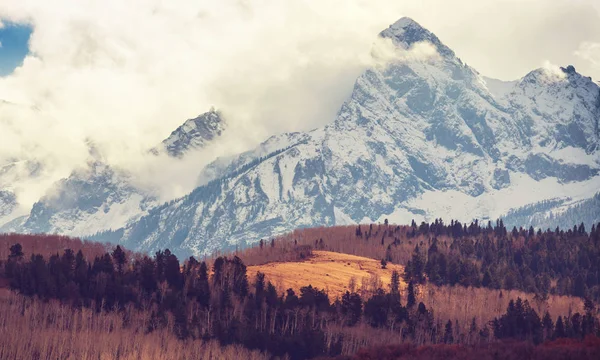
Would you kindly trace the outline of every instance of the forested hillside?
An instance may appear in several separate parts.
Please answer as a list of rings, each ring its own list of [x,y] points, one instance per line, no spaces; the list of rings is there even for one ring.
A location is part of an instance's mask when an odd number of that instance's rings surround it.
[[[16,244],[20,244],[22,253],[30,255],[32,254],[41,255],[48,257],[57,253],[61,253],[66,249],[70,249],[75,252],[81,251],[85,254],[87,258],[93,258],[102,255],[115,246],[109,244],[83,240],[76,238],[58,235],[52,235],[38,234],[34,235],[26,234],[0,234],[0,261],[4,261],[8,259],[11,252],[11,247]]]
[[[235,254],[225,254],[201,261],[191,257],[182,261],[168,250],[158,252],[152,257],[127,252],[118,246],[100,255],[64,249],[48,256],[23,251],[23,246],[13,244],[3,265],[3,276],[9,287],[21,295],[3,302],[3,306],[18,306],[28,310],[20,315],[35,314],[36,306],[60,306],[61,311],[88,311],[92,314],[110,314],[124,332],[137,328],[150,335],[165,331],[187,344],[215,339],[223,345],[236,344],[276,356],[304,359],[320,356],[373,356],[358,350],[397,344],[410,345],[402,351],[409,354],[413,346],[440,344],[461,344],[454,351],[472,357],[500,341],[520,341],[530,344],[540,344],[564,338],[573,339],[570,347],[584,347],[578,341],[600,334],[598,318],[598,262],[600,245],[596,225],[589,232],[581,225],[565,231],[559,228],[545,232],[521,229],[506,230],[501,221],[483,226],[452,221],[447,225],[440,220],[433,223],[407,226],[383,224],[299,230],[281,238],[261,241],[258,246]],[[259,270],[262,263],[310,261],[313,250],[342,252],[376,259],[383,270],[395,263],[403,266],[404,272],[390,270],[390,284],[385,287],[378,276],[350,281],[343,296],[334,296],[308,282],[298,290],[279,288]],[[249,275],[247,265],[260,266],[255,274]],[[527,351],[544,354],[543,349],[524,346]],[[27,301],[31,297],[40,299],[43,303]],[[18,321],[19,315],[11,315],[11,321]]]
[[[454,220],[447,224],[440,219],[431,224],[425,223],[402,226],[379,224],[326,228],[302,229],[279,238],[282,243],[310,244],[317,248],[380,259],[406,266],[405,279],[420,283],[429,282],[438,285],[456,285],[482,287],[498,289],[518,289],[544,297],[549,294],[570,295],[592,298],[596,301],[600,300],[599,275],[600,270],[600,235],[599,224],[593,225],[588,231],[583,223],[564,230],[558,227],[546,231],[518,228],[507,229],[502,220],[493,223],[482,224],[475,222],[466,225]],[[245,252],[245,258],[252,263],[268,260],[273,261],[277,259],[277,252],[263,256],[257,247]]]

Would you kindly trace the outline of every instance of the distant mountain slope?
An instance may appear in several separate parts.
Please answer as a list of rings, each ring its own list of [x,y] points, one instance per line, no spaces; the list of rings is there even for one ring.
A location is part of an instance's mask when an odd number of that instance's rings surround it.
[[[0,232],[49,233],[56,233],[77,236],[89,235],[123,227],[146,214],[147,210],[157,205],[156,195],[145,189],[141,189],[135,184],[132,174],[125,169],[116,168],[108,164],[90,143],[90,159],[84,167],[74,170],[69,177],[57,181],[38,202],[34,204],[29,214],[0,225]],[[179,127],[152,152],[158,155],[163,150],[171,157],[182,158],[191,151],[204,148],[221,135],[226,126],[219,113],[212,109],[194,119],[188,120]],[[10,192],[3,197],[0,194],[0,219],[3,209],[10,209]]]
[[[101,162],[92,162],[87,169],[77,170],[69,178],[60,180],[48,194],[35,204],[28,218],[22,228],[29,233],[59,233],[79,236],[94,233],[102,230],[124,226],[131,220],[141,216],[147,208],[155,204],[153,198],[137,189],[131,184],[128,173],[113,169]]]
[[[257,241],[261,238],[303,227],[351,223],[381,219],[388,216],[398,222],[409,222],[412,218],[429,219],[459,215],[461,220],[501,216],[511,208],[557,196],[568,196],[583,189],[599,188],[598,120],[600,116],[600,90],[590,79],[577,74],[572,67],[560,69],[538,69],[513,84],[511,89],[490,89],[477,71],[466,65],[433,34],[409,18],[402,18],[381,33],[382,38],[391,41],[399,54],[406,54],[423,45],[432,46],[435,51],[428,56],[401,56],[387,65],[370,68],[357,79],[352,95],[342,106],[335,120],[327,126],[306,133],[284,134],[272,138],[253,151],[209,165],[205,173],[207,181],[225,175],[198,188],[188,195],[153,209],[138,221],[125,227],[121,241],[130,248],[148,251],[168,247],[181,254],[204,253]],[[467,219],[454,195],[477,206]],[[438,202],[449,205],[444,209],[434,206]],[[515,197],[511,206],[507,194]],[[265,148],[274,151],[265,156]],[[524,190],[532,193],[522,197]]]
[[[549,200],[512,210],[502,218],[504,222],[508,227],[516,226],[517,228],[533,226],[534,228],[549,229],[553,229],[557,226],[561,228],[570,228],[574,225],[583,223],[588,231],[595,225],[600,224],[600,193],[589,199],[577,201],[570,201],[570,199],[563,199]]]

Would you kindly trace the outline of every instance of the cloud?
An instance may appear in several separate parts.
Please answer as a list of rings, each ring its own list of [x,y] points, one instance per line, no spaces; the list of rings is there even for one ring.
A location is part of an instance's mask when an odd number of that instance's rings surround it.
[[[587,41],[580,44],[579,48],[573,53],[578,57],[592,64],[596,68],[600,69],[600,43],[594,42],[587,42]]]
[[[371,53],[374,66],[386,66],[392,63],[397,63],[411,61],[435,61],[441,59],[440,55],[434,45],[426,41],[414,43],[407,49],[395,45],[390,38],[378,38],[374,43]]]
[[[543,62],[542,67],[546,72],[549,81],[558,82],[562,80],[566,79],[567,76],[560,66],[552,63],[548,60],[547,60]]]
[[[486,75],[506,79],[523,76],[546,59],[563,66],[572,62],[584,74],[600,77],[600,73],[580,56],[572,55],[581,41],[600,42],[600,23],[595,1],[493,0],[478,2],[470,1],[424,0],[419,2],[340,0],[184,0],[169,2],[154,0],[89,0],[84,2],[32,0],[26,2],[0,1],[0,18],[4,21],[31,25],[30,53],[12,75],[0,79],[0,98],[11,102],[13,106],[0,108],[0,163],[8,158],[33,159],[49,163],[47,177],[54,179],[68,175],[73,167],[84,164],[88,156],[86,141],[93,140],[110,163],[139,170],[141,181],[158,180],[160,187],[188,189],[203,164],[218,155],[224,156],[245,150],[275,133],[311,129],[331,121],[341,104],[351,92],[356,77],[367,67],[372,65],[371,52],[378,33],[402,16],[410,16],[436,34],[465,61]],[[186,119],[208,110],[212,105],[222,110],[231,125],[223,143],[201,154],[196,164],[182,162],[160,176],[160,161],[147,166],[146,150],[156,145]],[[435,59],[428,44],[420,44],[404,54],[388,53],[393,57],[414,56]]]

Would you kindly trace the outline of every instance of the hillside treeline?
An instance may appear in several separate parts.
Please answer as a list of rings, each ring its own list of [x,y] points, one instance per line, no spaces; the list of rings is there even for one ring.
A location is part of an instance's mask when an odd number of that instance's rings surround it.
[[[540,230],[518,228],[506,229],[502,220],[492,223],[482,224],[476,221],[469,224],[463,224],[457,221],[445,223],[441,219],[431,223],[422,223],[418,225],[413,221],[412,226],[401,226],[378,224],[297,230],[276,240],[284,248],[290,244],[310,245],[316,248],[379,259],[406,266],[405,280],[420,283],[429,283],[437,285],[456,285],[502,289],[514,289],[536,294],[543,300],[549,295],[570,295],[600,301],[600,224],[592,226],[589,230],[582,224],[566,229],[559,228]],[[244,259],[253,264],[276,260],[280,254],[290,252],[276,248],[271,251],[262,251],[258,248],[249,249],[244,255]]]
[[[289,355],[293,360],[324,356],[351,355],[363,347],[393,343],[424,344],[460,344],[467,345],[486,344],[499,339],[513,339],[536,343],[562,338],[580,339],[600,335],[596,307],[592,301],[587,301],[584,313],[567,313],[555,319],[548,314],[538,314],[528,301],[517,299],[509,303],[505,314],[494,319],[473,319],[469,326],[458,326],[456,321],[441,322],[434,309],[417,300],[418,287],[428,276],[415,272],[415,256],[421,256],[421,248],[417,249],[405,274],[393,273],[390,288],[377,288],[366,297],[352,289],[339,299],[330,299],[324,290],[307,285],[297,293],[290,289],[282,293],[260,273],[248,280],[246,266],[240,257],[218,257],[210,264],[191,257],[182,264],[177,257],[168,250],[158,252],[152,257],[131,256],[118,246],[113,251],[89,259],[81,250],[75,253],[71,248],[47,257],[35,253],[26,258],[21,245],[14,243],[4,264],[4,277],[12,289],[24,296],[50,303],[57,302],[74,309],[89,309],[96,313],[110,313],[119,315],[125,328],[131,325],[131,309],[143,313],[136,326],[148,335],[169,329],[175,337],[185,342],[215,340],[224,345],[238,344],[253,350],[265,351],[275,356]],[[274,241],[253,250],[260,253],[274,252],[279,245]],[[415,240],[435,230],[414,228],[408,235]],[[291,248],[298,247],[297,257],[307,256],[306,247],[295,241],[288,244]],[[400,285],[403,276],[409,282],[405,297],[401,295]],[[448,244],[448,252],[460,257],[462,252]],[[318,240],[314,245],[320,248],[327,247],[328,240]],[[367,237],[359,234],[356,228],[356,238]],[[458,235],[456,239],[467,239]]]
[[[80,249],[86,257],[91,258],[102,255],[114,247],[114,245],[84,240],[77,238],[60,235],[50,234],[4,234],[0,233],[0,261],[4,261],[8,259],[11,246],[17,243],[21,245],[23,253],[28,255],[35,254],[39,254],[48,257],[58,252],[61,253],[66,249],[70,249],[77,253]],[[128,251],[128,256],[133,257],[133,253]]]

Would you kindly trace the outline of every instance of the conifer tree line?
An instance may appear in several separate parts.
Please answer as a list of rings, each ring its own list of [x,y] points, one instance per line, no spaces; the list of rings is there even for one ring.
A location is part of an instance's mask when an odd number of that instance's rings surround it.
[[[319,240],[319,249],[340,252],[373,258],[391,263],[404,265],[406,270],[404,276],[405,281],[412,280],[419,284],[429,283],[437,285],[457,285],[522,291],[535,294],[541,299],[545,299],[550,295],[570,295],[600,303],[600,223],[592,226],[588,231],[583,223],[567,229],[556,228],[552,229],[517,228],[507,229],[501,218],[494,224],[490,221],[485,224],[475,221],[468,224],[452,220],[449,224],[438,218],[432,223],[422,222],[419,226],[414,220],[410,226],[399,226],[386,223],[329,228],[302,229],[281,237],[282,241],[295,241],[299,244],[315,244]]]
[[[438,285],[458,285],[503,289],[517,289],[535,294],[545,300],[549,294],[570,295],[592,300],[596,302],[600,300],[600,230],[600,224],[592,226],[588,234],[583,223],[565,231],[559,228],[535,231],[533,227],[507,230],[500,219],[493,228],[490,221],[484,228],[477,221],[468,225],[453,220],[449,225],[445,225],[441,219],[432,224],[422,223],[418,228],[414,221],[407,234],[408,239],[420,237],[428,240],[416,243],[411,259],[406,262],[406,279],[422,283],[429,281]],[[390,250],[395,245],[389,244]]]
[[[574,241],[577,255],[584,249],[597,249],[597,241],[583,229],[529,234],[524,232],[508,235],[503,227],[489,229],[473,226],[471,230],[453,221],[449,227],[437,222],[430,225],[405,229],[408,241],[424,233],[434,235],[425,255],[425,242],[417,244],[404,274],[393,272],[389,288],[379,288],[366,298],[354,290],[346,292],[340,299],[330,299],[327,293],[308,284],[297,293],[291,289],[279,294],[275,286],[260,272],[252,279],[248,278],[245,264],[239,256],[218,257],[210,264],[191,257],[182,264],[169,250],[159,251],[152,257],[145,256],[132,258],[119,246],[110,252],[88,259],[81,250],[76,253],[69,249],[49,257],[33,254],[27,260],[20,244],[14,244],[4,265],[4,275],[12,289],[25,296],[37,297],[45,301],[58,301],[76,308],[83,307],[99,312],[122,313],[126,324],[125,307],[132,306],[148,314],[145,331],[151,333],[168,327],[181,340],[218,340],[222,345],[239,344],[251,349],[263,350],[275,356],[289,355],[293,360],[347,354],[356,338],[351,335],[354,328],[377,337],[386,334],[397,341],[419,345],[428,344],[482,344],[498,339],[516,339],[536,343],[559,338],[581,339],[600,335],[596,307],[591,299],[586,300],[585,313],[566,314],[554,320],[549,314],[539,314],[525,301],[518,299],[510,303],[505,314],[486,324],[475,318],[468,330],[451,320],[443,324],[434,316],[435,310],[418,301],[415,292],[422,283],[435,280],[435,270],[442,279],[449,279],[440,269],[442,255],[475,264],[477,245],[466,258],[461,249],[475,233],[499,232],[508,243],[498,248],[500,253],[513,249],[518,236],[527,236],[519,248],[522,257],[533,256],[524,250],[536,247],[531,244],[560,239]],[[449,231],[455,241],[443,246],[435,238]],[[277,243],[272,241],[255,251],[275,251]],[[481,277],[477,264],[470,270],[458,273]],[[328,239],[318,239],[313,243],[320,249],[327,249]],[[406,298],[402,298],[400,288],[402,278],[408,282]],[[488,262],[489,269],[503,263],[497,260]],[[305,247],[299,243],[289,246]],[[367,234],[375,232],[371,226]]]

